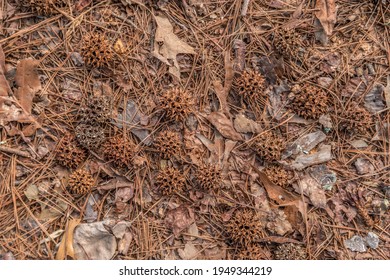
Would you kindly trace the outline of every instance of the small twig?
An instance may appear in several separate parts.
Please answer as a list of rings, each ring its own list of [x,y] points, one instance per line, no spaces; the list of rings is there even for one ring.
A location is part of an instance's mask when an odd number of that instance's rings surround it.
[[[1,146],[0,147],[0,151],[12,154],[18,155],[24,157],[30,158],[31,157],[30,153],[22,151],[21,151],[17,149]]]
[[[243,0],[242,10],[241,11],[241,15],[242,17],[246,16],[250,1],[251,0]]]

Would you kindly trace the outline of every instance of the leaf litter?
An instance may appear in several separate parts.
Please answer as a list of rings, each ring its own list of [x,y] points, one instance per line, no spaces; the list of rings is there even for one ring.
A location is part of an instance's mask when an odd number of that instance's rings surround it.
[[[388,225],[389,103],[389,38],[388,11],[383,1],[358,3],[353,1],[236,1],[214,2],[184,1],[180,5],[175,1],[69,1],[48,13],[12,0],[2,16],[2,35],[0,53],[0,224],[0,259],[210,259],[275,259],[283,247],[300,246],[306,259],[388,259],[390,254]],[[255,242],[248,246],[236,241],[231,226],[236,222],[236,230],[246,229],[248,221],[235,219],[243,213],[254,216],[259,224],[248,225],[261,231]],[[60,141],[66,141],[77,152],[69,154],[69,162],[75,162],[70,169],[58,157]],[[179,119],[171,119],[161,97],[168,91],[180,93],[168,100]],[[169,177],[172,192],[168,196],[157,178],[168,169],[175,175]],[[246,71],[254,71],[263,78],[242,83],[247,91],[258,95],[244,94],[239,82]],[[101,145],[80,145],[97,138],[101,140]],[[70,187],[77,180],[80,194],[73,193]],[[167,157],[165,150],[174,145],[179,148]],[[84,48],[89,38],[103,38]],[[166,133],[167,137],[157,145],[156,139]],[[98,68],[87,63],[102,60]],[[327,98],[318,100],[316,93]],[[14,223],[15,214],[20,222]]]

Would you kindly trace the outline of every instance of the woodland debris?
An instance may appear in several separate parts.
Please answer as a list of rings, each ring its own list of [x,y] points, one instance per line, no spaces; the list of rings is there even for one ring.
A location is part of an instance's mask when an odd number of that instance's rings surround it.
[[[260,124],[253,120],[249,119],[242,113],[238,114],[237,114],[234,120],[234,127],[237,132],[242,133],[261,133],[263,129],[262,128]]]
[[[298,139],[291,144],[288,145],[284,152],[281,159],[285,159],[293,155],[303,154],[301,153],[307,154],[315,147],[326,139],[326,135],[321,131],[317,131],[303,136]]]
[[[177,59],[177,54],[195,54],[195,49],[183,41],[176,35],[173,32],[173,27],[168,18],[164,16],[155,16],[157,27],[155,35],[155,39],[153,55],[160,60],[168,65],[170,73],[180,79],[180,68]]]
[[[243,140],[242,136],[234,129],[232,121],[227,118],[222,112],[211,112],[207,117],[207,118],[222,135],[227,138],[235,141],[239,141]]]
[[[33,59],[24,59],[19,62],[17,66],[15,80],[17,88],[14,93],[21,107],[29,114],[31,114],[33,103],[33,99],[36,93],[42,88],[38,73],[37,74],[36,68],[40,62]]]
[[[110,227],[111,221],[103,221],[87,224],[82,224],[78,225],[74,233],[73,246],[74,246],[75,258],[79,260],[110,260],[114,255],[117,248],[117,243],[114,235],[109,232],[106,228],[106,226]]]
[[[297,170],[302,170],[307,167],[310,166],[327,162],[331,160],[332,159],[331,146],[329,145],[323,145],[318,148],[318,151],[315,152],[307,155],[303,154],[297,156],[294,161],[291,162],[290,167]]]

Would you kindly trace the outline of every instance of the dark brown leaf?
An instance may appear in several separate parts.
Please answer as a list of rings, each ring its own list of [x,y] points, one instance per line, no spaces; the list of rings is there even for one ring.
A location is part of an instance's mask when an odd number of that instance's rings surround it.
[[[243,140],[240,134],[234,129],[232,121],[227,118],[222,112],[211,112],[207,117],[207,118],[223,136],[227,138],[235,141],[239,141]]]

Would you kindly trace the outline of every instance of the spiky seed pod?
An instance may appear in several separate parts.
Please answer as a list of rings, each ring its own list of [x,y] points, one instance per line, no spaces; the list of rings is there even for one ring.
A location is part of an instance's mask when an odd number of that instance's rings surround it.
[[[251,209],[244,209],[242,210],[236,210],[234,213],[232,218],[227,222],[226,226],[226,230],[231,239],[235,242],[243,246],[248,246],[248,245],[257,241],[261,238],[262,230],[262,226],[259,215],[255,211]]]
[[[306,250],[303,246],[297,244],[291,243],[286,243],[279,245],[275,251],[275,259],[280,260],[305,260],[307,259],[307,255]]]
[[[154,145],[159,153],[163,158],[167,159],[171,158],[175,156],[180,157],[182,150],[182,144],[183,146],[182,140],[178,132],[176,132],[169,130],[164,130],[158,134],[154,142]]]
[[[271,165],[273,166],[269,166],[264,169],[264,172],[267,176],[273,183],[282,187],[285,187],[291,184],[293,177],[293,173],[290,171],[278,165]]]
[[[90,96],[79,110],[80,120],[83,123],[104,123],[110,120],[111,114],[110,99],[105,96]]]
[[[168,196],[173,194],[177,192],[181,192],[184,189],[186,180],[185,175],[179,170],[171,167],[167,167],[159,172],[156,178],[156,184],[158,188],[158,189],[163,195],[167,195]]]
[[[41,16],[49,16],[58,12],[56,8],[62,8],[66,6],[67,5],[67,1],[61,0],[22,0],[19,2],[20,8],[23,11],[31,11]]]
[[[260,244],[256,243],[252,243],[245,247],[241,250],[239,252],[236,256],[235,260],[265,260],[270,259],[269,252],[265,251],[263,247]]]
[[[243,72],[240,76],[234,79],[234,85],[239,95],[243,96],[245,98],[251,99],[255,99],[261,96],[266,97],[266,94],[264,93],[265,87],[265,78],[259,73],[253,70],[248,70]]]
[[[95,126],[88,124],[80,124],[76,127],[75,132],[77,141],[79,142],[81,146],[89,150],[95,150],[100,147],[101,144],[105,141],[105,137],[104,130],[101,126],[97,125]]]
[[[341,130],[352,134],[364,135],[369,134],[370,129],[374,123],[372,115],[364,108],[360,106],[355,102],[351,102],[345,111],[342,112],[340,121],[339,126]]]
[[[113,58],[113,52],[111,44],[105,36],[101,34],[95,33],[86,35],[83,39],[83,42],[80,51],[86,65],[93,67],[100,67],[109,65]]]
[[[66,134],[60,141],[57,147],[56,152],[56,158],[57,162],[66,167],[72,169],[76,169],[79,165],[85,161],[87,155],[85,150],[78,146],[77,142],[74,136],[70,134]]]
[[[258,136],[255,143],[255,148],[258,154],[264,159],[268,161],[275,161],[280,160],[281,154],[285,147],[285,141],[277,135],[271,131],[267,131]]]
[[[74,171],[70,176],[68,182],[68,189],[70,193],[77,195],[82,195],[87,193],[90,192],[90,191],[94,184],[94,180],[92,176],[87,170],[83,169],[81,169]]]
[[[203,164],[197,168],[196,178],[198,182],[201,187],[202,188],[206,190],[210,190],[218,188],[221,185],[222,181],[222,176],[220,166],[216,165]]]
[[[106,159],[113,162],[117,166],[121,168],[129,167],[132,163],[133,158],[135,154],[136,149],[136,145],[129,139],[123,135],[118,135],[108,139],[103,145],[103,153]]]
[[[317,119],[328,111],[328,96],[326,92],[320,88],[307,84],[303,85],[298,85],[294,86],[292,92],[294,95],[289,105],[292,111],[301,117],[307,119]]]
[[[303,44],[299,34],[295,31],[294,30],[290,30],[285,32],[284,31],[283,35],[279,35],[275,36],[274,41],[274,45],[275,49],[279,54],[285,58],[289,58],[296,59],[299,57],[300,51],[299,51]]]
[[[193,107],[195,104],[193,97],[187,91],[180,88],[172,88],[162,93],[159,99],[160,107],[165,113],[166,118],[170,120],[180,121],[184,121],[189,115],[193,111]]]

